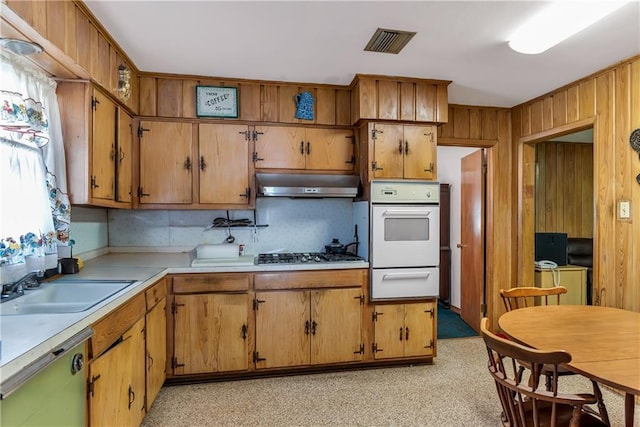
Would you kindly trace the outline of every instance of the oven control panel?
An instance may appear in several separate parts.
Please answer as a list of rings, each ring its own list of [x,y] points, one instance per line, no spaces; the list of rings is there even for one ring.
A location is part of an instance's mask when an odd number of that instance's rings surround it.
[[[412,203],[435,204],[439,204],[439,191],[440,187],[439,182],[425,181],[371,181],[371,203]]]

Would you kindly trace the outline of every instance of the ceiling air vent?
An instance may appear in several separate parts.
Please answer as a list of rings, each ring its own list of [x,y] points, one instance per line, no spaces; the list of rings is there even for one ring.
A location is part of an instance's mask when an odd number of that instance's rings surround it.
[[[413,32],[403,31],[378,28],[368,43],[364,50],[368,51],[384,53],[391,53],[396,54],[400,52],[404,47],[413,37],[417,33]]]

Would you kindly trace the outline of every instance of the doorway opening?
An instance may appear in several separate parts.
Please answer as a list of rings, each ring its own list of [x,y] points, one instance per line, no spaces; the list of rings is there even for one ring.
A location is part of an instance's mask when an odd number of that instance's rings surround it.
[[[593,127],[560,136],[552,136],[544,140],[530,144],[535,156],[533,233],[535,236],[533,249],[536,262],[545,258],[546,239],[555,239],[558,235],[563,250],[556,270],[551,272],[531,266],[534,270],[532,286],[564,286],[569,289],[564,303],[581,304],[592,304],[593,284],[593,248],[595,208],[594,195]],[[556,251],[560,248],[551,248]]]

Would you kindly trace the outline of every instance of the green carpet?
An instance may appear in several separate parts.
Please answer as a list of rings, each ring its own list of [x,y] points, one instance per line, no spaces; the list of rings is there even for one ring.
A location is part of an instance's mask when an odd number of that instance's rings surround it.
[[[437,323],[437,339],[456,338],[474,336],[478,335],[470,326],[461,319],[459,315],[450,309],[445,308],[442,304],[438,304]]]

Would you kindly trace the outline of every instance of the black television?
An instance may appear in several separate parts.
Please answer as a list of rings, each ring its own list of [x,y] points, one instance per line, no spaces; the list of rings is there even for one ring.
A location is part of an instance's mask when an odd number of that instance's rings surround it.
[[[555,262],[558,266],[568,265],[567,246],[567,233],[545,232],[535,232],[535,261],[547,260]]]

